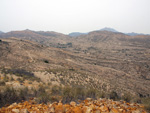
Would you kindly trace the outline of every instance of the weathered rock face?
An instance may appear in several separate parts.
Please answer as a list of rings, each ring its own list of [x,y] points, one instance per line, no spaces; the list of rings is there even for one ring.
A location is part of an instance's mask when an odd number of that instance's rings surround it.
[[[44,104],[37,104],[31,100],[29,101],[24,101],[26,102],[16,104],[16,103],[11,105],[7,107],[3,107],[0,109],[0,113],[147,113],[142,105],[134,103],[135,104],[128,103],[124,101],[114,101],[109,99],[105,99],[91,100],[87,99],[78,104],[75,103],[77,102],[70,102],[70,104],[64,104],[60,102],[59,103],[55,102],[51,104],[48,105]]]

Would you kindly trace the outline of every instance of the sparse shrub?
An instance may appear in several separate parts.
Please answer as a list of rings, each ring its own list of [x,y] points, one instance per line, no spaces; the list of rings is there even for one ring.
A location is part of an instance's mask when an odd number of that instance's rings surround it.
[[[44,86],[42,85],[40,85],[38,91],[39,93],[43,93],[41,92],[45,93],[46,92]]]
[[[71,42],[66,44],[68,47],[72,47],[72,43]]]
[[[22,89],[15,89],[11,87],[5,87],[5,90],[1,91],[0,94],[0,107],[1,107],[7,104],[11,104],[15,102],[20,102],[22,100],[27,100],[31,97],[35,97],[34,96],[31,92],[27,87]]]
[[[73,89],[70,87],[65,87],[63,90],[63,102],[66,103],[67,103],[73,100],[75,95],[74,96],[75,92],[74,94],[74,89]]]
[[[77,99],[84,100],[85,98],[86,93],[84,88],[78,87],[76,88],[75,89],[75,96],[76,94],[75,98]]]
[[[120,98],[116,92],[114,91],[113,91],[108,95],[110,95],[110,99],[117,100],[121,99]]]
[[[31,80],[30,82],[29,80],[28,84],[32,84]]]
[[[40,92],[42,93],[38,96],[37,101],[39,103],[47,103],[51,101],[51,96],[45,92]]]
[[[4,81],[0,81],[0,86],[5,86],[5,82]]]
[[[9,81],[8,75],[7,77],[5,74],[4,79],[4,81],[7,82]]]
[[[26,88],[21,89],[17,92],[19,92],[19,97],[20,99],[18,100],[27,100],[30,96],[29,90],[26,86]]]
[[[18,78],[17,78],[17,82],[18,81],[21,83],[25,82],[22,80],[24,79]]]
[[[23,77],[24,76],[34,77],[34,74],[23,69],[3,69],[2,72],[6,74],[15,74],[15,75]]]
[[[44,63],[49,63],[49,61],[48,60],[44,60]]]
[[[142,98],[142,103],[147,111],[150,111],[150,98]]]
[[[51,78],[51,81],[55,81],[55,78]]]
[[[52,83],[48,82],[48,86],[52,85]]]
[[[18,98],[16,90],[15,90],[12,88],[6,87],[5,91],[4,92],[0,94],[0,101],[1,99],[0,106],[2,106],[8,104],[10,104],[17,101],[19,98]]]
[[[2,73],[7,74],[13,74],[20,77],[23,77],[23,79],[26,79],[34,81],[38,81],[39,83],[40,79],[40,78],[35,77],[34,74],[23,69],[4,69],[6,68],[2,69]]]
[[[52,87],[51,92],[53,95],[60,95],[62,90],[61,87],[55,85],[55,86]]]
[[[132,97],[130,93],[125,93],[122,98],[124,100],[128,102],[130,102],[132,99]]]
[[[97,93],[96,89],[91,88],[87,90],[86,95],[87,97],[94,98],[95,100]]]
[[[76,70],[72,68],[68,69],[71,71],[75,71]]]
[[[42,85],[40,85],[38,90],[34,89],[32,89],[33,93],[33,97],[34,97],[38,98],[35,100],[39,103],[46,103],[51,102],[51,96],[48,92],[47,93],[45,89],[47,89]]]
[[[14,79],[11,75],[10,81],[14,81]]]
[[[63,99],[59,97],[61,96],[57,97],[59,96],[50,96],[50,101],[53,102],[57,102],[61,100]]]

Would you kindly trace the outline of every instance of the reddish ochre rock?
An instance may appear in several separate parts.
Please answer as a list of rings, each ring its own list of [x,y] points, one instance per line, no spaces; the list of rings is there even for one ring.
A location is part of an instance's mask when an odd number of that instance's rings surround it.
[[[6,107],[4,107],[0,108],[0,113],[147,113],[144,109],[144,107],[143,106],[139,104],[135,104],[127,103],[123,101],[115,101],[108,99],[104,99],[92,100],[88,98],[87,100],[82,101],[78,104],[75,102],[73,101],[69,103],[71,104],[64,104],[60,102],[59,103],[55,102],[51,104],[36,104],[33,100],[27,101],[20,103],[14,103]]]

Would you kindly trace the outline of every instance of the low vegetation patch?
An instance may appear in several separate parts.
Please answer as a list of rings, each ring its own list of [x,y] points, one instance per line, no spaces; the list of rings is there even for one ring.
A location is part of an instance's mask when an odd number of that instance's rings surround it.
[[[109,93],[102,92],[92,88],[87,88],[87,89],[80,87],[68,87],[70,86],[63,87],[59,86],[55,86],[39,85],[39,88],[37,89],[28,89],[27,87],[22,89],[16,89],[9,87],[5,87],[5,89],[0,91],[0,107],[11,104],[15,102],[20,102],[23,100],[29,100],[29,99],[34,97],[36,102],[39,103],[49,103],[58,102],[61,100],[63,104],[69,103],[72,101],[74,101],[78,103],[79,100],[84,100],[87,98],[91,98],[95,99],[102,98],[109,98],[115,100],[125,100],[129,102],[130,101],[134,98],[125,98],[126,96],[125,94],[123,99],[123,97],[119,97],[115,91],[113,91]],[[150,98],[143,98],[142,97],[141,102],[145,107],[146,110],[150,110]],[[128,100],[129,99],[131,100]]]
[[[49,63],[49,61],[48,60],[44,60],[44,63]]]
[[[147,111],[150,111],[150,98],[142,98],[142,103]]]
[[[7,74],[13,74],[17,76],[22,77],[25,79],[27,79],[32,81],[36,80],[34,81],[40,81],[40,79],[36,77],[35,76],[34,74],[30,72],[23,69],[2,69],[2,73]]]

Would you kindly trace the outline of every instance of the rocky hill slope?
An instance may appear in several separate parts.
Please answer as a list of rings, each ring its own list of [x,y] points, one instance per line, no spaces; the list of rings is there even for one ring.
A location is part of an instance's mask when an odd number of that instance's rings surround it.
[[[43,32],[45,31],[34,31],[30,30],[26,29],[28,30],[18,31],[13,31],[6,33],[0,34],[0,38],[6,38],[15,37],[20,39],[24,39],[40,43],[46,45],[50,46],[54,46],[59,43],[65,43],[64,39],[65,40],[68,40],[69,38],[69,36],[59,33],[51,31]]]
[[[82,36],[76,37],[70,37],[66,35],[54,32],[50,32],[36,31],[24,30],[26,31],[18,31],[6,33],[0,35],[0,79],[0,84],[8,86],[12,85],[15,88],[17,83],[19,87],[30,87],[42,84],[49,84],[56,85],[64,87],[69,85],[73,88],[94,89],[106,94],[101,94],[108,98],[109,98],[111,94],[119,98],[123,98],[128,93],[127,99],[128,97],[145,98],[150,98],[150,44],[150,36],[146,35],[130,36],[120,33],[116,33],[105,31],[94,31]],[[4,87],[0,85],[1,89]],[[31,82],[35,80],[35,82]],[[24,80],[29,79],[26,81]]]
[[[36,76],[40,78],[45,82],[49,82],[53,80],[53,79],[57,82],[64,85],[74,85],[86,87],[92,87],[106,91],[110,91],[114,90],[120,94],[123,92],[129,92],[135,95],[139,95],[148,97],[150,93],[149,69],[149,59],[148,55],[150,55],[148,50],[144,48],[140,51],[139,49],[137,54],[136,51],[136,47],[125,49],[120,48],[116,48],[116,50],[112,51],[108,49],[104,50],[97,54],[99,56],[89,54],[91,51],[84,54],[81,51],[78,53],[71,52],[60,49],[45,46],[29,41],[22,40],[14,38],[4,39],[0,42],[0,49],[1,47],[0,56],[1,68],[11,69],[22,69],[33,72]],[[122,59],[126,56],[123,54],[129,54],[126,58],[128,59]],[[134,56],[130,55],[130,54],[134,52]],[[95,48],[94,51],[98,51]]]

